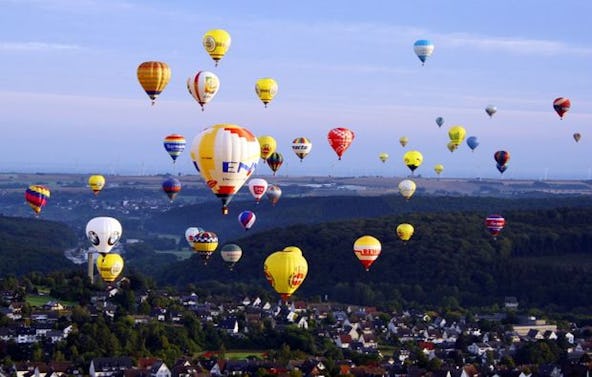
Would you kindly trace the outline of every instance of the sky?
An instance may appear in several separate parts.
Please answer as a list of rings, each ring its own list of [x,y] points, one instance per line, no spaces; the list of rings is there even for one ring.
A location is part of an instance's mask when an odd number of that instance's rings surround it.
[[[589,0],[556,1],[540,0],[506,1],[459,0],[377,1],[230,1],[0,0],[0,57],[3,69],[0,78],[0,126],[3,131],[0,152],[0,172],[64,172],[98,174],[196,174],[188,152],[194,137],[205,128],[220,123],[233,123],[247,128],[257,135],[273,135],[285,160],[278,175],[405,176],[410,173],[401,158],[407,150],[419,150],[425,158],[415,174],[433,178],[435,164],[444,164],[442,177],[501,178],[492,156],[496,150],[510,151],[511,158],[502,179],[592,179],[592,49]],[[147,60],[165,61],[171,67],[172,79],[153,107],[137,80],[136,66]],[[187,91],[185,82],[190,75],[203,70],[214,72],[220,79],[220,90],[203,111]],[[217,67],[202,47],[202,34],[218,27],[230,32],[232,45]],[[356,133],[354,141],[340,162],[327,141],[327,133],[334,127],[347,127]],[[447,148],[449,127],[460,124],[481,143],[473,152],[464,143],[452,154]],[[278,94],[266,109],[253,91],[257,78],[272,77],[278,82]],[[176,132],[187,137],[187,148],[174,165],[162,145],[163,137]],[[413,50],[413,43],[419,39],[431,39],[436,49],[423,67]],[[301,163],[290,147],[295,137],[308,137],[313,145],[311,152]],[[555,97],[568,97],[573,105],[562,121],[551,106]],[[271,175],[270,168],[260,163],[254,175]],[[499,109],[491,119],[484,110],[490,103]],[[410,141],[404,149],[397,140],[406,135]],[[384,164],[377,157],[382,151],[391,156]],[[434,121],[439,115],[446,120],[440,129]],[[575,131],[583,136],[578,144],[572,139]]]

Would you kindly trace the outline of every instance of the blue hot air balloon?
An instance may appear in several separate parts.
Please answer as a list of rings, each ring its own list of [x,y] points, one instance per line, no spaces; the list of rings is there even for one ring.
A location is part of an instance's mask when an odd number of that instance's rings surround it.
[[[245,230],[249,230],[253,225],[255,223],[256,217],[254,213],[251,211],[247,210],[242,212],[238,215],[238,220]]]
[[[444,118],[442,117],[437,117],[435,121],[436,121],[436,123],[440,128],[444,123]]]
[[[414,50],[416,54],[421,61],[423,66],[424,62],[425,64],[426,59],[432,55],[434,48],[434,46],[432,42],[428,40],[417,40],[414,45]]]
[[[474,151],[474,150],[479,144],[478,140],[476,136],[470,136],[467,140],[466,142],[472,151]]]

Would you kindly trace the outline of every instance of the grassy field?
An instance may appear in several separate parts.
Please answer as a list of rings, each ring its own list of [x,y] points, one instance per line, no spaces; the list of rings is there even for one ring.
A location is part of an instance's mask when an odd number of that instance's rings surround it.
[[[170,254],[174,255],[177,259],[178,260],[184,260],[190,258],[192,255],[194,253],[188,250],[186,252],[185,250],[181,251],[177,250],[156,250],[158,251],[154,251],[158,254]]]
[[[55,301],[60,303],[64,306],[72,306],[76,304],[75,302],[60,300],[48,295],[27,295],[25,300],[29,305],[37,307],[41,307],[47,303],[49,301]]]

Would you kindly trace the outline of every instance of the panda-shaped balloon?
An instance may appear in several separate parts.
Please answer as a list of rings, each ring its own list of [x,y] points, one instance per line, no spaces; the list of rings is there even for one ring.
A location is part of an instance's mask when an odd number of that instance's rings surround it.
[[[95,217],[88,222],[86,226],[86,233],[87,237],[98,253],[107,255],[120,239],[122,235],[122,227],[120,223],[117,219],[110,217]]]

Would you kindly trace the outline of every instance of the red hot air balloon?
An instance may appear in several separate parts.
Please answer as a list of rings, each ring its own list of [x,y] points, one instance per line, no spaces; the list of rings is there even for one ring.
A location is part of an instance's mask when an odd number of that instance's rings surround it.
[[[571,103],[569,99],[565,97],[557,97],[553,102],[553,107],[554,109],[560,117],[562,120],[564,115],[570,109],[571,105]]]
[[[496,151],[494,154],[494,158],[497,164],[497,168],[502,174],[507,168],[507,162],[509,161],[510,157],[510,156],[509,152],[505,151]]]
[[[493,237],[495,239],[500,234],[506,223],[504,218],[501,215],[497,214],[491,214],[486,218],[485,223],[486,226],[490,233]]]
[[[169,177],[163,181],[162,186],[163,191],[165,192],[171,202],[172,202],[180,191],[182,186],[179,180],[173,177]]]
[[[343,154],[349,147],[354,139],[355,135],[354,132],[346,128],[339,127],[333,129],[329,131],[328,136],[328,140],[330,145],[338,156],[338,158],[340,161]]]

